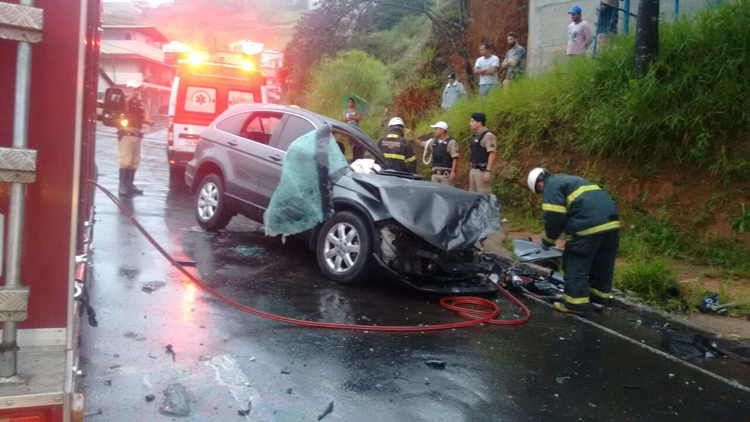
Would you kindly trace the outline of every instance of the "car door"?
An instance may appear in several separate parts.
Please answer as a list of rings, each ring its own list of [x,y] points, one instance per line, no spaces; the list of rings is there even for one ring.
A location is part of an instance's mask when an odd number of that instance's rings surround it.
[[[301,136],[306,134],[316,129],[315,125],[309,120],[298,115],[289,113],[284,113],[283,127],[270,142],[273,149],[268,158],[260,169],[259,185],[258,187],[259,203],[265,210],[268,206],[272,196],[279,184],[281,175],[284,154],[291,144],[293,142]]]
[[[267,203],[263,201],[258,190],[259,180],[263,173],[263,169],[275,160],[281,163],[282,157],[279,151],[270,146],[275,134],[279,131],[284,114],[276,112],[255,111],[233,116],[234,120],[227,119],[226,124],[217,123],[217,129],[225,131],[226,135],[221,141],[228,149],[228,160],[226,180],[226,191],[227,195],[241,202],[243,213],[254,215],[258,209],[263,210],[267,207]]]

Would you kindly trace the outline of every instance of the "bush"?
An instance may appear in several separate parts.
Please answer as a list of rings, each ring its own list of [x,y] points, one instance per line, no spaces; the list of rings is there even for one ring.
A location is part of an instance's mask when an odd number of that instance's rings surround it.
[[[345,52],[339,53],[336,58],[323,60],[312,73],[310,84],[305,96],[305,106],[311,110],[338,120],[342,119],[343,109],[341,103],[341,96],[354,94],[369,102],[369,112],[360,124],[361,129],[377,140],[380,135],[380,128],[385,117],[385,110],[392,98],[392,79],[389,70],[383,63],[361,51],[352,50]]]
[[[635,293],[639,298],[648,303],[658,305],[663,305],[667,299],[676,295],[677,290],[676,271],[672,268],[662,259],[649,261],[639,261],[624,267],[617,272],[615,280],[615,287],[623,291]]]
[[[438,111],[429,121],[444,120],[452,127],[453,138],[467,140],[469,136],[468,120],[472,112],[482,111],[488,115],[488,127],[497,131],[501,142],[505,147],[553,144],[561,147],[572,146],[586,153],[622,159],[640,166],[675,164],[687,161],[709,168],[726,182],[750,180],[750,153],[748,133],[750,129],[750,71],[750,0],[739,0],[699,13],[693,20],[683,19],[660,27],[659,56],[645,78],[635,79],[632,75],[635,36],[620,36],[594,60],[582,57],[560,63],[541,77],[517,80],[508,92],[498,90],[485,97],[479,97],[459,104],[449,112]],[[426,122],[418,128],[427,131]]]

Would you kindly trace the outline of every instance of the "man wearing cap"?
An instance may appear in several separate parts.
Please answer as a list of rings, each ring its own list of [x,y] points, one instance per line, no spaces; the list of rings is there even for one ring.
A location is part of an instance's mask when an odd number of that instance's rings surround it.
[[[119,165],[120,169],[119,174],[120,181],[119,192],[120,195],[143,194],[143,191],[137,188],[134,184],[134,176],[140,162],[140,155],[141,141],[143,134],[142,130],[143,124],[153,124],[145,113],[144,106],[140,98],[140,93],[142,85],[134,81],[130,81],[127,85],[128,92],[126,101],[127,109],[125,116],[118,131],[118,141]]]
[[[463,98],[467,97],[467,93],[462,83],[457,81],[455,72],[450,71],[447,75],[448,83],[444,89],[442,99],[441,109],[449,110]]]
[[[582,9],[576,5],[568,12],[571,16],[572,21],[568,27],[568,34],[567,55],[571,56],[578,55],[582,55],[586,53],[586,49],[593,43],[593,35],[589,23],[582,19]]]
[[[497,138],[495,134],[486,128],[486,117],[484,113],[473,113],[470,122],[470,127],[474,133],[470,140],[471,156],[470,184],[469,191],[485,194],[491,194],[491,172],[496,156]]]
[[[399,117],[394,117],[389,122],[389,128],[387,134],[378,140],[378,146],[383,153],[386,159],[386,164],[385,169],[403,172],[416,173],[416,160],[411,143],[404,138],[404,121]],[[406,132],[411,134],[411,131]]]
[[[459,154],[457,141],[448,136],[448,126],[446,122],[441,121],[430,126],[434,131],[435,137],[424,143],[417,139],[414,140],[418,145],[425,148],[427,153],[431,154],[433,159],[433,166],[431,172],[431,181],[442,184],[452,186],[455,179],[456,170]]]

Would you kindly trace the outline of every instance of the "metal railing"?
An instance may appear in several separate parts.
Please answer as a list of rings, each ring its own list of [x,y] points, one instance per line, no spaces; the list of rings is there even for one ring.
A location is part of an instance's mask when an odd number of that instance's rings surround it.
[[[42,40],[43,10],[34,7],[34,0],[20,0],[19,4],[0,3],[0,38],[18,41],[16,64],[15,97],[13,115],[13,133],[12,148],[0,148],[0,182],[11,182],[11,191],[7,233],[5,271],[5,285],[0,288],[0,319],[3,323],[2,340],[0,347],[2,358],[0,369],[0,382],[13,382],[18,380],[17,369],[17,322],[28,318],[28,300],[30,289],[21,285],[21,260],[26,190],[26,184],[34,182],[36,177],[36,151],[28,150],[28,129],[30,94],[32,53],[32,44]]]

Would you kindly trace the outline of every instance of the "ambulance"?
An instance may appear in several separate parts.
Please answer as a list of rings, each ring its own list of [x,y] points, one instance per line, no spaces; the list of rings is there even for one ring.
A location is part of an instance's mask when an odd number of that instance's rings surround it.
[[[268,103],[264,75],[258,68],[258,62],[250,56],[240,53],[212,53],[196,50],[180,54],[176,59],[176,70],[172,88],[168,113],[167,154],[171,176],[181,177],[188,161],[193,158],[196,145],[202,133],[214,119],[234,104],[243,103]]]

